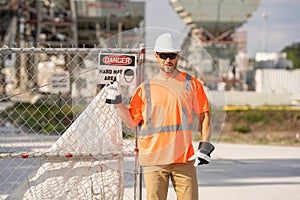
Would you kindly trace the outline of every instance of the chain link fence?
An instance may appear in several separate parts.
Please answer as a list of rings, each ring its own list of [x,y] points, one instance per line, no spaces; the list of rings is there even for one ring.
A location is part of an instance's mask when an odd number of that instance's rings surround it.
[[[123,101],[127,103],[137,84],[141,82],[144,59],[144,50],[142,46],[134,49],[115,48],[0,48],[0,64],[1,68],[0,91],[1,98],[0,111],[0,199],[138,199],[141,192],[141,179],[140,172],[136,157],[136,131],[124,127],[111,106],[105,103],[106,88],[104,83],[99,83],[99,57],[101,53],[128,55],[136,56],[135,84],[122,85],[123,93]]]

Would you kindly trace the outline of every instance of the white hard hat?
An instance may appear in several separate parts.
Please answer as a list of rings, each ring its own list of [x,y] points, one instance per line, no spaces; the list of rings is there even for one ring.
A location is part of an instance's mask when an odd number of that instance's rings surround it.
[[[154,51],[157,52],[178,52],[182,49],[178,46],[178,44],[177,40],[176,42],[174,36],[170,33],[164,33],[157,37],[155,44]]]

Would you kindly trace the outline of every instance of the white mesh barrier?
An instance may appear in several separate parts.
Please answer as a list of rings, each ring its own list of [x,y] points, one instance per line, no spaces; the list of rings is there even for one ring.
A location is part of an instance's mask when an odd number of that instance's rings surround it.
[[[22,199],[34,200],[47,199],[121,199],[123,194],[123,161],[122,157],[113,160],[101,161],[106,154],[109,159],[109,153],[112,156],[122,153],[122,125],[120,120],[114,110],[113,105],[109,105],[105,103],[105,87],[95,98],[57,141],[45,153],[49,155],[58,155],[65,152],[65,156],[70,157],[78,155],[75,159],[48,159],[48,161],[42,164],[33,177],[29,178],[26,184],[28,188],[23,195],[17,194],[24,197]],[[88,156],[92,158],[85,158],[84,155]]]

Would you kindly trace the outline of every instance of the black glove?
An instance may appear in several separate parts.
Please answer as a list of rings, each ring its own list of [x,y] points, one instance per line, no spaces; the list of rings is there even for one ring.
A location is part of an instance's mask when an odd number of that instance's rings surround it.
[[[194,166],[197,167],[199,165],[209,164],[211,160],[211,159],[210,155],[215,148],[211,143],[207,142],[200,142],[198,148],[198,150],[193,156],[188,159],[189,161],[194,160],[195,160]]]
[[[106,103],[111,104],[120,104],[122,101],[122,92],[121,87],[119,83],[120,82],[115,81],[113,82],[108,85],[107,86],[107,92]]]

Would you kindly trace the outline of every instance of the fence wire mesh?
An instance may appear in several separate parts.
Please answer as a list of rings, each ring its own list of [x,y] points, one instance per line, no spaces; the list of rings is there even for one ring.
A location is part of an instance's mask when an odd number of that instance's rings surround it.
[[[136,144],[135,131],[124,127],[115,112],[113,107],[105,103],[106,89],[104,85],[98,83],[99,57],[100,52],[131,54],[137,55],[138,63],[137,69],[139,71],[144,59],[141,48],[134,49],[72,48],[0,48],[1,79],[0,86],[1,91],[0,116],[0,199],[136,199],[140,185],[139,178],[139,172],[136,160],[135,150]],[[124,102],[128,102],[135,86],[122,86]]]

